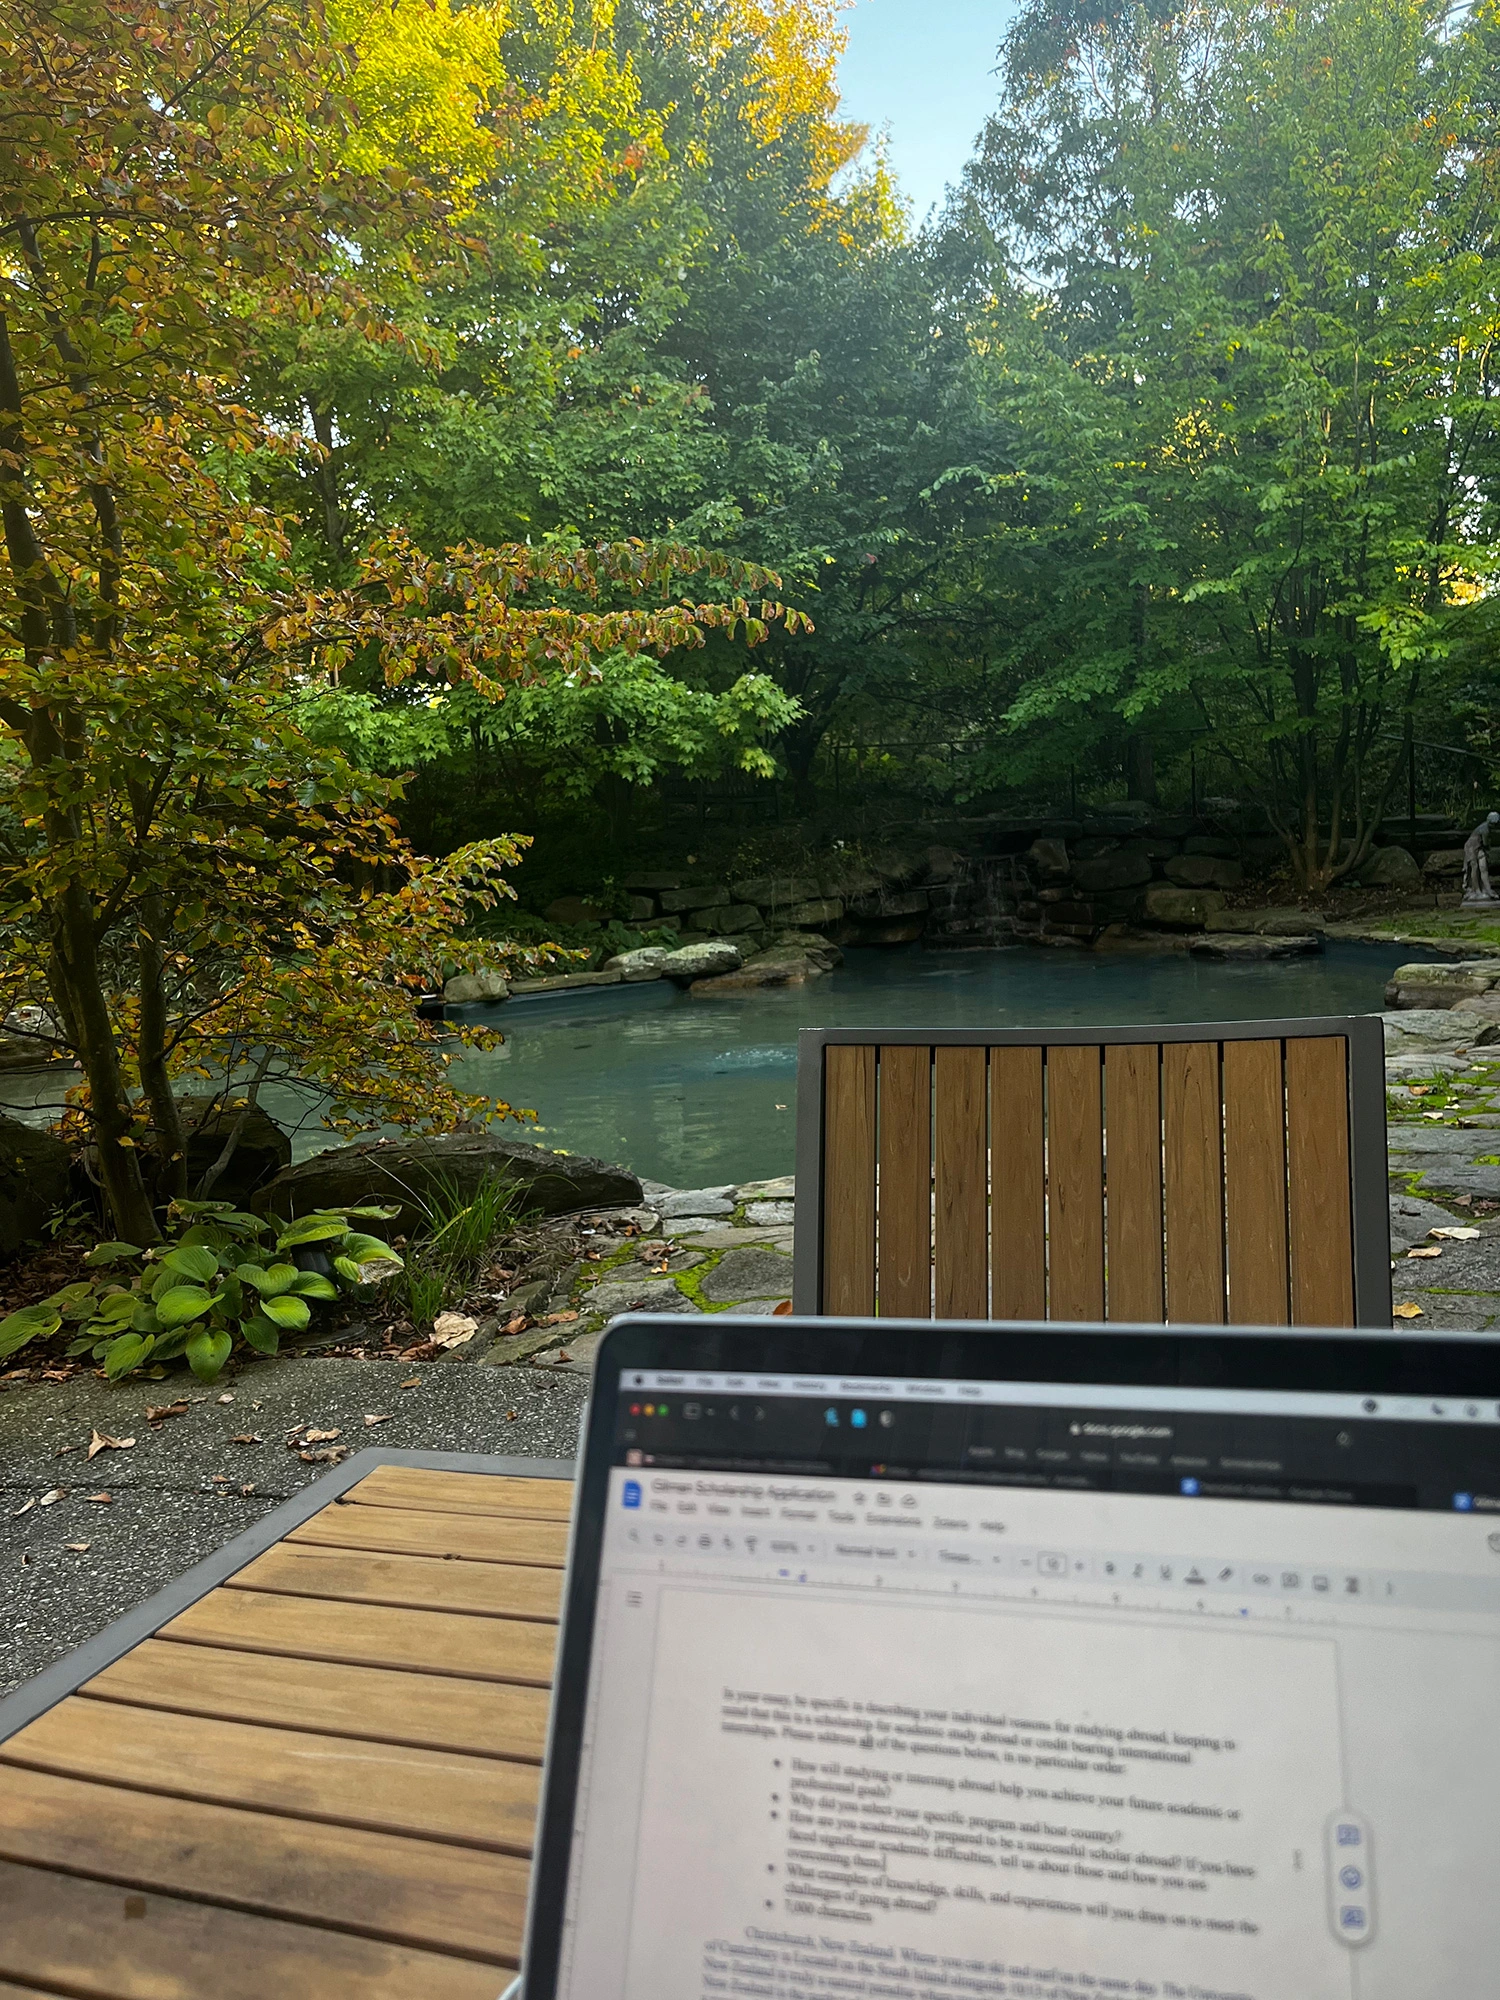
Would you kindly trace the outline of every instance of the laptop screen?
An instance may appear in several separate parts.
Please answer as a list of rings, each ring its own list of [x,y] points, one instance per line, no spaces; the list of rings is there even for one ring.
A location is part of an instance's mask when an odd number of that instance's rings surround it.
[[[1500,1404],[1428,1397],[637,1368],[619,1374],[555,1991],[566,2000],[855,2000],[1067,2000],[1106,1995],[1208,2000],[1433,2000],[1487,1990],[1500,1959],[1500,1906],[1492,1892],[1495,1802],[1500,1796]]]

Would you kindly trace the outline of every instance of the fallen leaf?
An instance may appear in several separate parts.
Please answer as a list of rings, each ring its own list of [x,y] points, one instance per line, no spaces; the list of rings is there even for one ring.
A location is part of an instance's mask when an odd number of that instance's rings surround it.
[[[237,1435],[231,1438],[229,1442],[240,1445],[256,1444],[265,1442],[263,1435],[255,1433]]]
[[[303,1442],[309,1444],[313,1444],[330,1442],[340,1438],[341,1432],[339,1428],[324,1430],[307,1430],[304,1435]]]
[[[1432,1237],[1446,1240],[1465,1241],[1479,1240],[1482,1231],[1474,1227],[1464,1226],[1432,1228],[1428,1233]]]
[[[573,1357],[570,1352],[565,1349],[559,1349],[557,1356],[558,1363],[571,1361]]]
[[[1406,1256],[1410,1259],[1430,1259],[1440,1257],[1443,1253],[1441,1246],[1429,1246],[1427,1247],[1413,1247],[1406,1252]]]
[[[1431,1086],[1408,1085],[1409,1094],[1418,1097],[1428,1096]]]
[[[250,1497],[256,1493],[256,1486],[252,1483],[248,1483],[240,1486],[238,1490],[240,1497]]]
[[[478,1331],[479,1322],[469,1315],[450,1311],[438,1315],[433,1323],[433,1340],[435,1345],[445,1348],[450,1348],[467,1343]]]
[[[390,1420],[390,1412],[380,1414],[365,1414],[363,1421],[366,1426],[374,1426]]]
[[[547,1316],[539,1322],[543,1326],[552,1326],[576,1321],[579,1317],[579,1312],[572,1310],[565,1310]]]
[[[119,1438],[93,1430],[86,1457],[91,1460],[105,1450],[110,1449],[124,1450],[134,1448],[137,1442],[135,1438]]]
[[[180,1416],[187,1413],[189,1406],[185,1400],[163,1406],[148,1406],[145,1414],[148,1425],[156,1425],[168,1418]]]
[[[41,1497],[39,1505],[44,1508],[50,1507],[65,1498],[69,1489],[53,1488]]]
[[[217,1400],[222,1405],[231,1404],[235,1399],[233,1393],[227,1392],[220,1395]]]
[[[1394,1307],[1394,1317],[1405,1319],[1413,1319],[1424,1316],[1424,1311],[1420,1306],[1412,1302],[1407,1302]]]
[[[79,1553],[88,1552],[92,1543],[86,1542],[72,1542],[64,1545],[66,1550]]]
[[[37,1504],[36,1498],[33,1496],[22,1503],[19,1507],[12,1511],[11,1518],[19,1518],[34,1508]]]
[[[525,1330],[528,1324],[528,1320],[526,1314],[518,1314],[505,1324],[503,1331],[507,1336],[517,1334]]]
[[[1439,1111],[1425,1111],[1420,1115],[1425,1119],[1432,1121],[1442,1121],[1443,1114]]]
[[[298,1455],[302,1462],[311,1464],[324,1463],[334,1465],[339,1463],[350,1454],[350,1447],[334,1446],[322,1450],[314,1451],[302,1450]]]
[[[87,1501],[91,1504],[107,1505],[112,1504],[112,1496],[107,1490],[87,1496]]]
[[[72,1444],[58,1449],[54,1456],[59,1458],[73,1453],[82,1447],[77,1444]]]
[[[403,1381],[398,1386],[404,1389],[414,1388],[421,1385],[422,1378],[414,1376]]]
[[[793,1302],[789,1299],[779,1301],[773,1309],[773,1316],[783,1316],[790,1315],[793,1310]]]
[[[518,1417],[518,1413],[514,1408],[505,1412],[505,1421],[515,1421]]]

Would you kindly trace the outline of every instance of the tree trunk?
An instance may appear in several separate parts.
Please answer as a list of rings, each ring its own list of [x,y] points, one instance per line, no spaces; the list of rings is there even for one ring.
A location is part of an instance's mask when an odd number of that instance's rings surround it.
[[[140,991],[140,1030],[139,1065],[142,1089],[150,1112],[158,1171],[158,1194],[163,1197],[180,1197],[187,1193],[186,1141],[179,1109],[167,1068],[168,1013],[164,979],[165,958],[160,937],[164,928],[158,897],[147,899],[137,950]]]

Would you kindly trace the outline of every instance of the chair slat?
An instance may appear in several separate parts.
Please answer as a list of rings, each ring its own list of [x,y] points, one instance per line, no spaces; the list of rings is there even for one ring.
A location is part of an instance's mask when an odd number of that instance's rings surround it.
[[[829,1315],[865,1316],[875,1309],[875,1050],[871,1045],[831,1046],[826,1052],[825,1099],[825,1162],[823,1191],[823,1311]]]
[[[998,1320],[1042,1320],[1047,1311],[1044,1172],[1043,1065],[1041,1047],[997,1046],[990,1051],[991,1215],[992,1258],[991,1312]]]
[[[1097,1046],[1066,1046],[1047,1049],[1048,1316],[1061,1320],[1093,1320],[1104,1318],[1104,1276],[1101,1051]]]
[[[1288,1118],[1288,1198],[1292,1318],[1302,1325],[1350,1326],[1354,1324],[1353,1261],[1347,1086],[1347,1043],[1342,1037],[1290,1038],[1285,1045]]]
[[[1221,1119],[1218,1047],[1216,1043],[1165,1043],[1162,1051],[1165,1251],[1166,1263],[1166,1318],[1176,1322],[1222,1323],[1225,1318]]]
[[[878,1070],[877,1302],[879,1313],[891,1317],[930,1318],[932,1314],[931,1191],[932,1162],[931,1049],[910,1044],[880,1048]]]
[[[556,1621],[560,1614],[562,1574],[554,1569],[473,1562],[459,1557],[438,1563],[423,1557],[349,1550],[282,1541],[229,1578],[223,1588],[358,1603],[480,1614],[510,1620]]]
[[[986,1063],[984,1048],[938,1047],[934,1059],[934,1219],[935,1309],[939,1318],[985,1318],[988,1313],[988,1237]]]
[[[1287,1172],[1281,1044],[1268,1041],[1225,1042],[1222,1053],[1224,1113],[1226,1242],[1229,1322],[1237,1324],[1286,1325],[1290,1313],[1287,1235]]]
[[[1158,1322],[1163,1318],[1162,1157],[1161,1141],[1160,1046],[1153,1044],[1109,1046],[1105,1059],[1107,1310],[1110,1320]]]

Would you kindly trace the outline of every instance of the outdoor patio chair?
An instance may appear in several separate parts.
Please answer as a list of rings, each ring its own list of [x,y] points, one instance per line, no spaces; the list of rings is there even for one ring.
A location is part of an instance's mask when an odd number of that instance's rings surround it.
[[[1390,1326],[1391,1304],[1382,1022],[1376,1016],[1099,1029],[910,1031],[803,1030],[799,1039],[795,1312],[810,1314],[1033,1320]]]
[[[0,1995],[68,1994],[115,2000],[258,2000],[303,1993],[325,2000],[494,2000],[511,1986],[519,1959],[572,1490],[572,1463],[366,1450],[274,1510],[262,1522],[0,1703]]]

